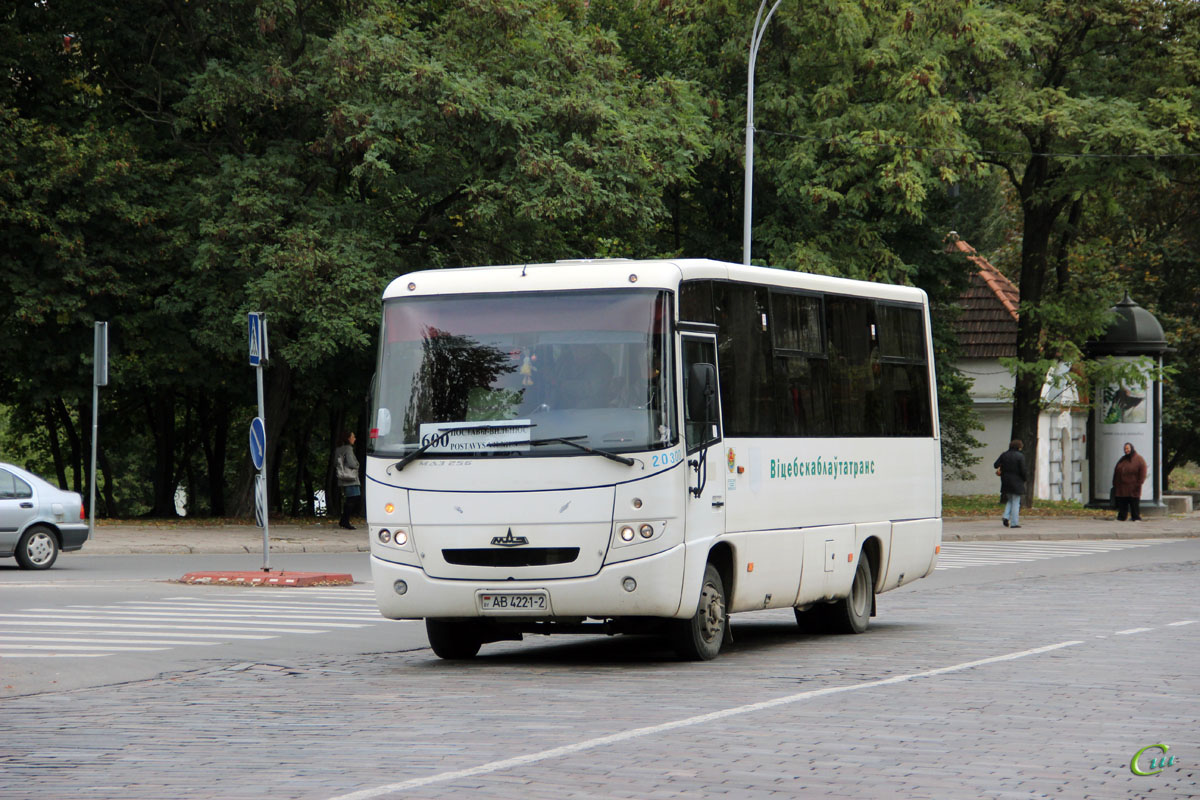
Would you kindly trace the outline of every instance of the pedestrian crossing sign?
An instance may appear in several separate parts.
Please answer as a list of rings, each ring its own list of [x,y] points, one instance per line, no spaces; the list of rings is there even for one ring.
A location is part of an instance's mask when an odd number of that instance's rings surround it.
[[[261,312],[249,312],[248,317],[249,343],[249,362],[251,366],[260,366],[268,359],[267,330],[265,315]]]

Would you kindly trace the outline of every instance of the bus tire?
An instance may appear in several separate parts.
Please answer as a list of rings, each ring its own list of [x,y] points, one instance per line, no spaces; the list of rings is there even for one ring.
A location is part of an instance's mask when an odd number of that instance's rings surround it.
[[[483,642],[477,627],[472,621],[440,619],[426,619],[427,636],[432,650],[438,657],[448,660],[461,660],[473,658],[479,651]]]
[[[710,562],[706,567],[697,610],[694,616],[685,620],[672,620],[671,643],[681,659],[692,661],[704,661],[716,658],[726,637],[728,626],[728,616],[725,589],[720,573]]]
[[[870,564],[864,553],[860,553],[850,593],[847,597],[839,600],[824,609],[826,625],[831,633],[859,634],[867,630],[874,601],[874,582]]]

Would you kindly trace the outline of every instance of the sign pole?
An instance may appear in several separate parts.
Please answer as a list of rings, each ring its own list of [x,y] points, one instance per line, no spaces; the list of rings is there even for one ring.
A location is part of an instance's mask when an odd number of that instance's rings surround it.
[[[95,503],[97,475],[98,405],[98,388],[108,384],[108,357],[107,353],[108,323],[96,321],[94,325],[94,371],[92,409],[91,465],[89,485],[89,509],[88,540],[95,536]]]
[[[261,513],[263,533],[263,564],[262,568],[264,572],[269,571],[269,506],[267,502],[267,465],[264,451],[264,456],[262,466],[259,471],[259,479],[261,483]],[[259,417],[265,421],[264,386],[263,369],[261,362],[256,369],[258,409]],[[266,325],[264,319],[263,324],[264,338]]]
[[[269,509],[267,487],[267,475],[263,365],[268,358],[267,322],[264,314],[260,312],[251,312],[248,316],[250,347],[250,364],[256,368],[258,415],[257,422],[262,431],[261,452],[256,453],[254,443],[254,425],[251,430],[251,454],[258,468],[258,473],[255,489],[256,517],[263,530],[263,562],[262,571],[269,572]]]

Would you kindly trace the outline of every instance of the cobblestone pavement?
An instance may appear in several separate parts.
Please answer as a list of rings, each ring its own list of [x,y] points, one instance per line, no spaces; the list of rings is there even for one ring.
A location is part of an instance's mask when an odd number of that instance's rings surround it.
[[[426,649],[351,656],[272,664],[219,662],[199,671],[117,686],[0,700],[0,798],[332,798],[336,797],[473,798],[1085,798],[1200,797],[1200,546],[1187,545],[1188,559],[1100,572],[986,581],[923,589],[920,583],[879,597],[879,616],[864,636],[800,636],[788,611],[735,617],[735,643],[716,662],[679,664],[656,641],[637,637],[552,639],[490,645],[471,663],[441,662]],[[1167,744],[1177,763],[1150,777],[1132,775],[1129,761],[1140,748]]]

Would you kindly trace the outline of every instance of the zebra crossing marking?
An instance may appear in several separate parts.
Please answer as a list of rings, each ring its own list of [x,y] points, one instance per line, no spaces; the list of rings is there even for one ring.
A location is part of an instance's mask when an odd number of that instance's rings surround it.
[[[1146,540],[1095,540],[1091,541],[1035,540],[1020,541],[952,542],[942,544],[936,570],[960,569],[965,567],[1023,563],[1061,557],[1071,557],[1147,547],[1170,541],[1165,539],[1150,539]]]
[[[103,657],[125,652],[157,651],[190,646],[214,646],[237,640],[265,640],[288,634],[321,634],[336,629],[358,629],[388,621],[379,615],[374,603],[373,589],[306,590],[304,598],[284,598],[266,588],[256,597],[173,596],[159,600],[128,600],[106,605],[76,604],[66,606],[27,608],[14,613],[0,613],[0,658],[36,658]]]

